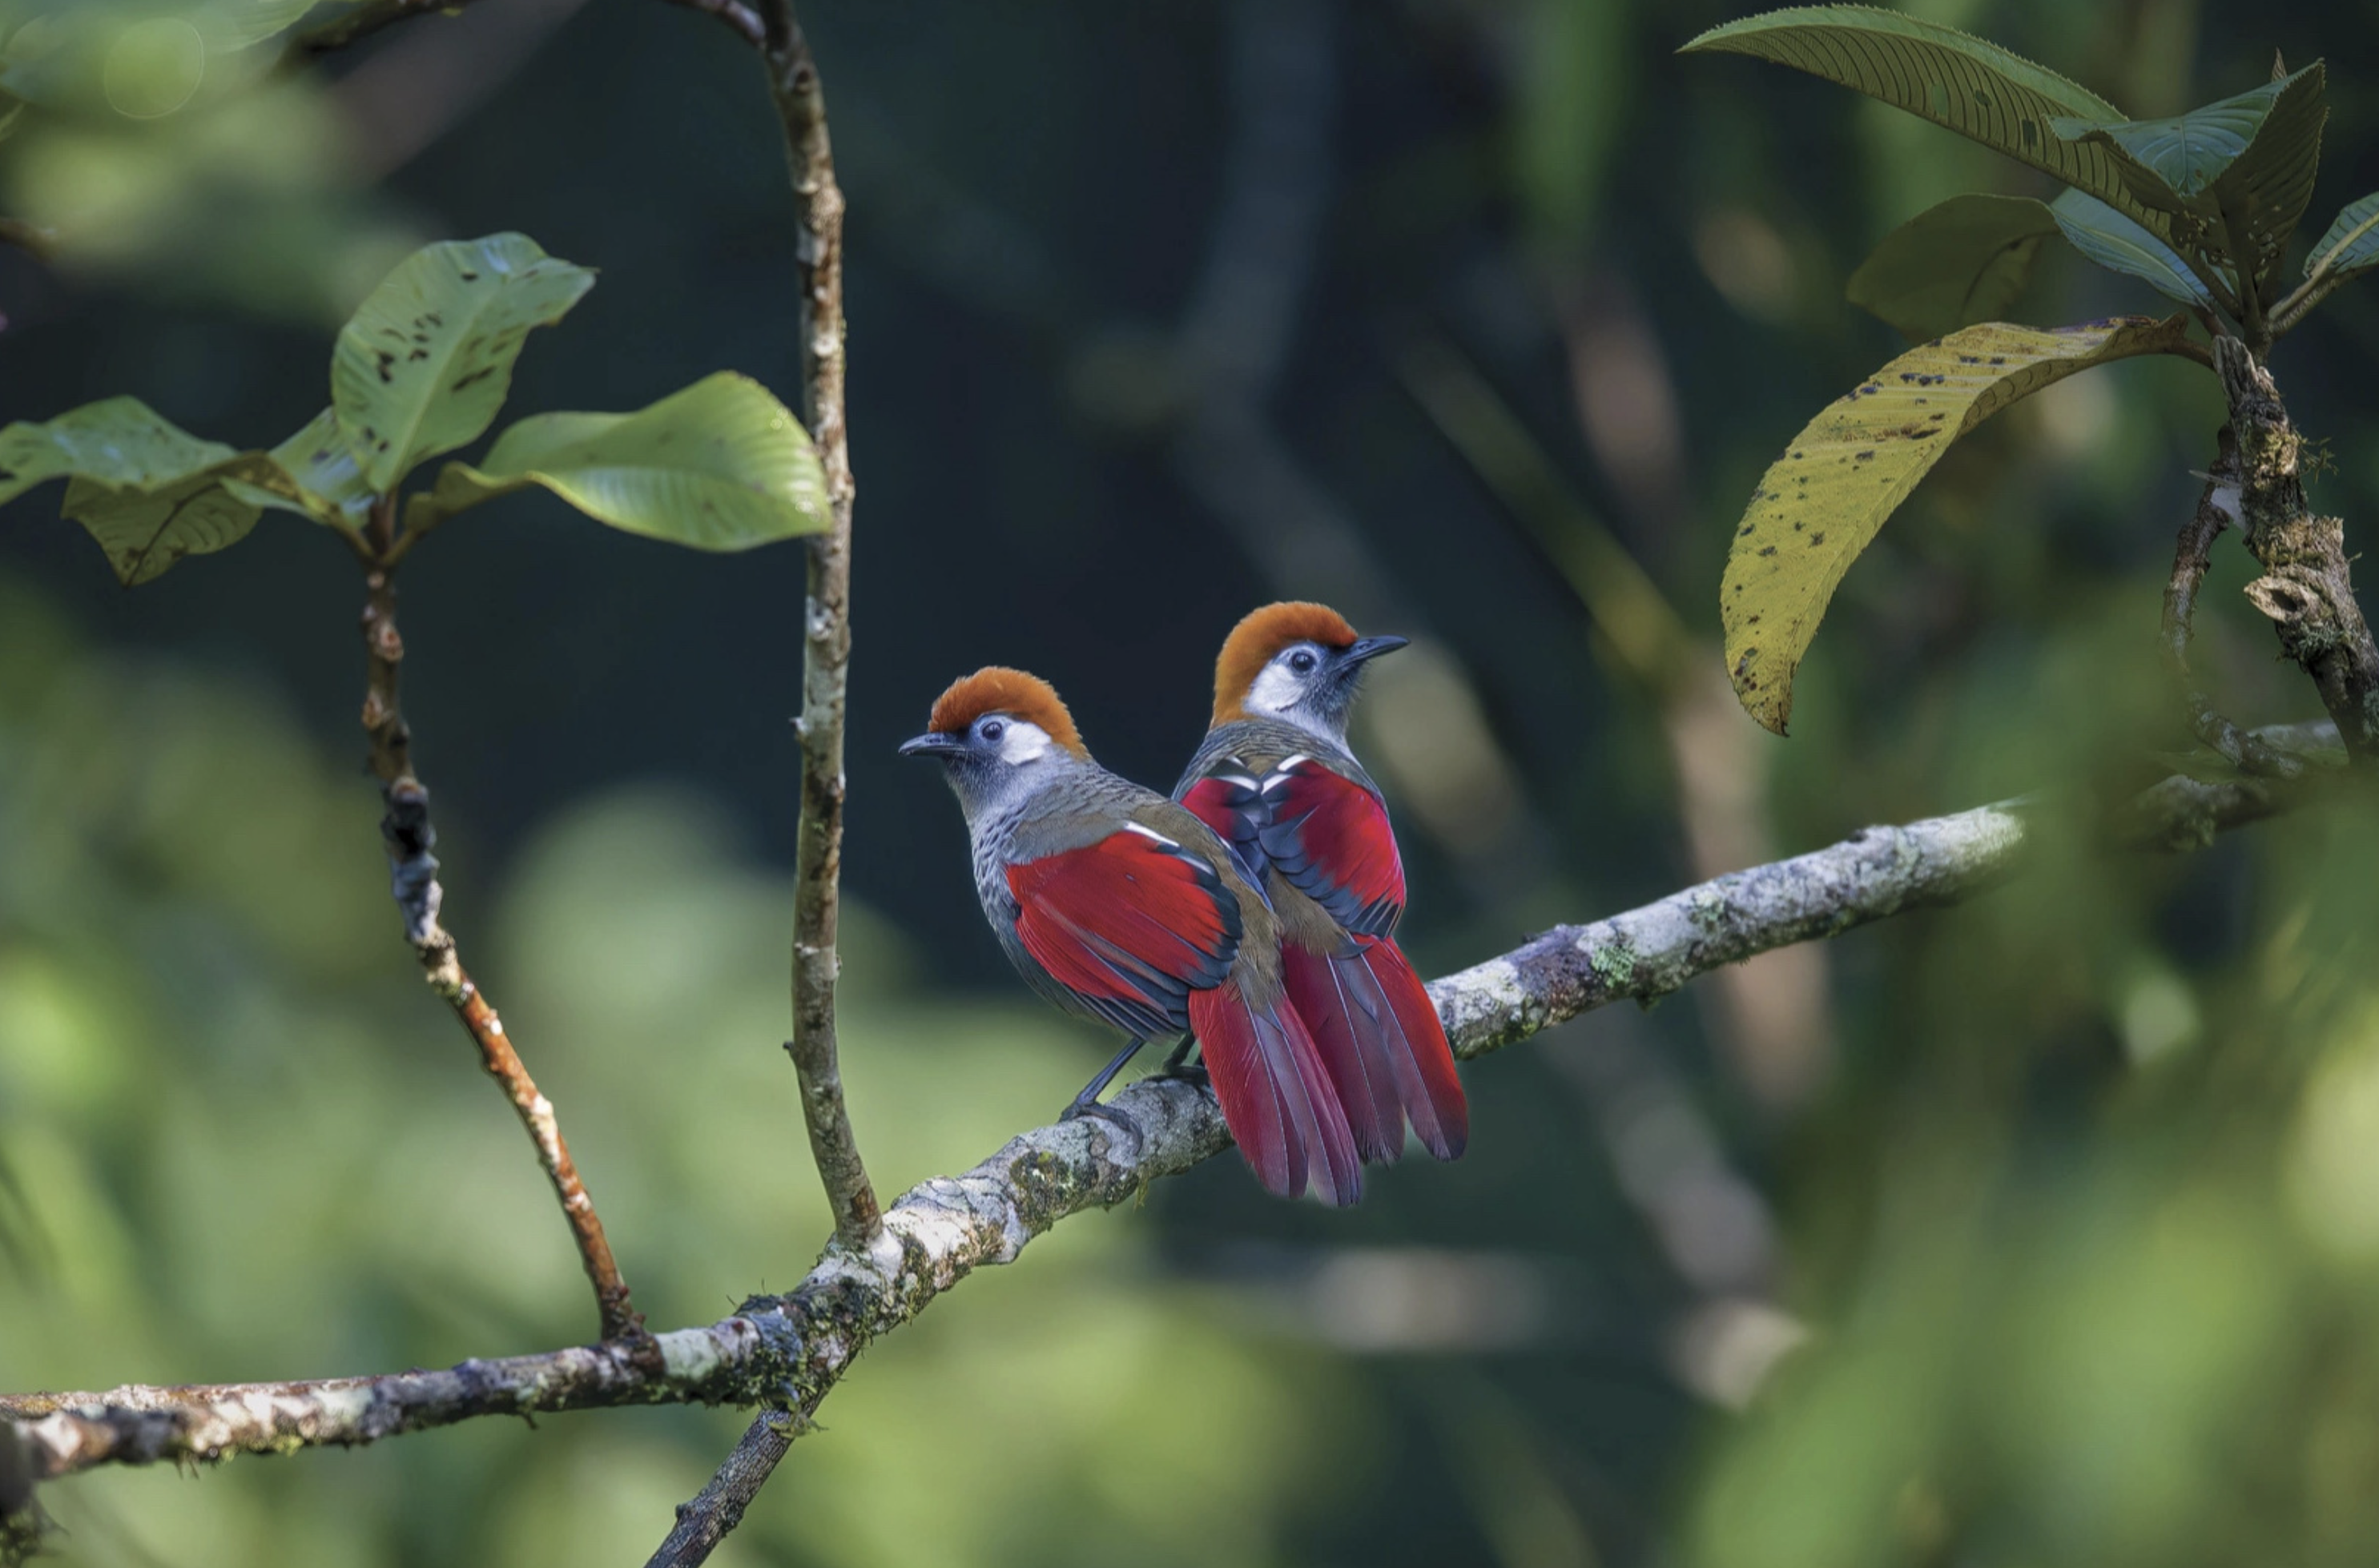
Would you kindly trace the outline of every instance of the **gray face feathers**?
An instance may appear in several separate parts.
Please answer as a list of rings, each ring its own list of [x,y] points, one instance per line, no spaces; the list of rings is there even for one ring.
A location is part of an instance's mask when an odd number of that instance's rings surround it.
[[[1005,713],[984,714],[957,732],[930,732],[902,745],[901,754],[932,756],[943,765],[945,775],[969,818],[1028,793],[1052,775],[1087,765],[1037,723]]]

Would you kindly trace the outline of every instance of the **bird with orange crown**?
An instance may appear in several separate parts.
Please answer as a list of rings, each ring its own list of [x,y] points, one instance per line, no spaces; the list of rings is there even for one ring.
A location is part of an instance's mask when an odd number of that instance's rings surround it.
[[[1290,1000],[1316,1043],[1358,1146],[1366,1160],[1391,1162],[1402,1152],[1407,1119],[1432,1156],[1453,1160],[1467,1142],[1467,1107],[1443,1027],[1418,975],[1393,938],[1407,899],[1403,865],[1382,794],[1346,744],[1347,717],[1368,660],[1407,645],[1402,636],[1359,637],[1340,615],[1318,604],[1289,602],[1265,606],[1244,618],[1228,635],[1217,660],[1212,727],[1176,789],[1174,797],[1228,842],[1275,912],[1283,977]]]
[[[1129,1043],[1069,1104],[1066,1116],[1114,1115],[1096,1096],[1147,1041],[1193,1032],[1226,1120],[1250,1164],[1271,1191],[1292,1198],[1310,1188],[1327,1203],[1352,1204],[1360,1195],[1359,1158],[1330,1074],[1284,985],[1282,930],[1272,908],[1225,842],[1190,811],[1093,763],[1068,710],[1048,683],[1021,671],[992,667],[954,682],[935,704],[927,730],[900,749],[940,761],[968,823],[979,900],[1000,945],[1028,983],[1063,1009],[1123,1031]]]

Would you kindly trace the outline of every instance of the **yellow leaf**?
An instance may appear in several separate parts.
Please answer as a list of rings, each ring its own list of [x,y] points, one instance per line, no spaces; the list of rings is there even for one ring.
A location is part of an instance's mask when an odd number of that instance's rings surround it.
[[[1811,421],[1763,476],[1736,531],[1721,594],[1728,662],[1737,696],[1755,718],[1781,735],[1790,717],[1793,675],[1846,570],[1952,441],[2022,397],[2091,367],[2136,355],[2170,352],[2185,340],[2185,317],[2122,317],[2052,331],[1999,323],[1971,326],[1903,354]]]

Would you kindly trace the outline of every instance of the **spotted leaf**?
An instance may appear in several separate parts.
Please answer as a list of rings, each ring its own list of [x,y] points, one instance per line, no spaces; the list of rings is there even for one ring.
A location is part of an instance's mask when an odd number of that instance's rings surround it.
[[[534,242],[518,234],[501,234],[476,240],[430,245],[402,262],[359,308],[340,333],[332,360],[332,405],[339,433],[355,458],[365,490],[386,494],[417,462],[473,441],[489,427],[508,393],[512,369],[529,331],[559,320],[594,283],[591,271],[546,255]]]
[[[1811,421],[1763,476],[1733,538],[1721,590],[1727,660],[1739,700],[1764,726],[1783,734],[1791,712],[1793,678],[1835,590],[1851,564],[1952,441],[2011,403],[2080,371],[2118,358],[2172,350],[2185,339],[2185,317],[2161,320],[2128,316],[2051,332],[1993,322],[1965,329],[1902,354]]]

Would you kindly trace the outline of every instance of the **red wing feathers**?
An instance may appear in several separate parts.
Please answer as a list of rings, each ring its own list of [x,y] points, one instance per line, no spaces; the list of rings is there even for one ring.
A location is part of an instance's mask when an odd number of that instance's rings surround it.
[[[1261,783],[1263,809],[1257,838],[1264,855],[1290,884],[1322,906],[1343,928],[1359,935],[1385,936],[1393,932],[1405,904],[1405,882],[1400,857],[1383,803],[1372,790],[1310,757],[1291,757],[1278,766]]]
[[[1095,1003],[1140,1004],[1178,1019],[1187,994],[1216,986],[1227,979],[1242,932],[1239,907],[1213,866],[1150,830],[1127,826],[1092,844],[1008,867],[1007,882],[1020,907],[1015,932],[1025,949],[1055,980]]]
[[[1177,797],[1179,803],[1212,829],[1231,848],[1244,873],[1259,887],[1262,887],[1263,855],[1259,840],[1264,807],[1258,782],[1236,758],[1226,758]]]

